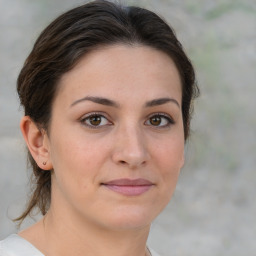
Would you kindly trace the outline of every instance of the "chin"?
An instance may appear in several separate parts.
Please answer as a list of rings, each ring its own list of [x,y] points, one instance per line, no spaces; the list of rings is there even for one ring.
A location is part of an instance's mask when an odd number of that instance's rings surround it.
[[[149,227],[154,219],[157,217],[158,213],[155,212],[155,210],[138,207],[130,206],[128,207],[124,207],[119,209],[115,209],[115,211],[110,214],[104,216],[108,219],[107,220],[105,219],[108,224],[108,225],[117,230],[142,229],[141,228]]]

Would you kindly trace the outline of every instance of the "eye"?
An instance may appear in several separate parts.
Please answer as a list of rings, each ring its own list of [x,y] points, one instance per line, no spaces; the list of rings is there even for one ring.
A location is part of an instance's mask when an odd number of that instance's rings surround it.
[[[82,124],[89,127],[90,128],[96,129],[105,126],[113,124],[103,115],[98,113],[91,113],[82,118],[81,121]]]
[[[155,114],[150,116],[149,118],[145,123],[145,124],[150,126],[159,127],[163,128],[168,127],[172,124],[174,124],[174,122],[172,118],[169,115],[163,114],[158,113],[160,114]]]

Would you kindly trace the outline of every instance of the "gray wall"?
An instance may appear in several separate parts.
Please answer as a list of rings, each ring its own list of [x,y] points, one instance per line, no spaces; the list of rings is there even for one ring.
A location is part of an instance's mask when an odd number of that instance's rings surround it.
[[[176,30],[177,34],[191,58],[196,68],[202,95],[196,103],[193,133],[186,150],[187,163],[181,174],[175,195],[167,208],[153,224],[149,242],[151,246],[164,255],[183,256],[181,255],[228,256],[255,255],[256,249],[256,205],[255,200],[256,184],[256,120],[255,116],[256,104],[256,4],[255,0],[159,0],[136,1],[156,11],[165,17]],[[26,195],[29,191],[28,181],[29,173],[26,169],[25,148],[19,129],[19,120],[22,115],[15,90],[15,81],[19,71],[39,32],[57,15],[83,1],[53,0],[0,0],[0,29],[1,33],[0,48],[0,194],[0,239],[16,231],[15,226],[10,219],[20,213],[26,201]],[[32,222],[28,221],[24,226]]]

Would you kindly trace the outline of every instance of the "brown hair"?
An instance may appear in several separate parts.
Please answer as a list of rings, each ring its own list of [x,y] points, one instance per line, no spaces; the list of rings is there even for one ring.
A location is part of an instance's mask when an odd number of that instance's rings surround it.
[[[37,40],[19,75],[17,83],[17,89],[21,104],[24,108],[25,114],[29,116],[38,125],[39,129],[44,129],[46,132],[51,118],[51,110],[53,101],[56,94],[59,79],[63,74],[72,69],[81,58],[87,53],[98,48],[108,45],[117,44],[136,44],[149,46],[165,53],[171,57],[177,66],[182,82],[182,109],[185,139],[189,137],[191,115],[193,110],[193,100],[199,93],[195,80],[195,75],[193,67],[190,61],[184,52],[182,46],[175,36],[174,32],[166,22],[154,13],[145,9],[131,6],[127,7],[107,1],[100,0],[96,0],[73,9],[63,14],[53,21],[41,34]],[[28,158],[33,170],[33,180],[35,185],[32,192],[32,195],[26,209],[22,215],[15,220],[21,222],[31,213],[33,209],[38,207],[41,213],[45,215],[50,206],[51,194],[51,173],[40,169],[28,151]]]

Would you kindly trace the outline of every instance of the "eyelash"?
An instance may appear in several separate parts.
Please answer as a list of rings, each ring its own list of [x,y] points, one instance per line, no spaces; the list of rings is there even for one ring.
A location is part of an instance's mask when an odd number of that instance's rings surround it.
[[[109,120],[105,115],[104,113],[98,112],[93,112],[95,113],[90,113],[83,117],[80,121],[82,124],[91,129],[99,129],[102,127],[108,126],[113,124],[113,123],[109,121]],[[168,115],[164,113],[155,113],[153,114],[152,114],[148,117],[146,122],[144,123],[148,126],[151,126],[155,128],[162,129],[167,128],[174,124],[175,124],[174,120]],[[88,124],[85,122],[91,118],[95,118],[93,117],[100,117],[101,119],[103,118],[107,120],[108,124],[100,125],[96,125]],[[151,121],[149,120],[155,117],[157,117],[161,118],[161,122],[162,122],[164,118],[167,122],[167,124],[160,126],[155,126],[151,124],[146,124],[146,123]],[[99,121],[102,122],[102,120]]]
[[[160,126],[156,126],[152,125],[152,127],[156,128],[161,129],[167,128],[174,124],[175,124],[174,120],[168,115],[164,113],[153,113],[155,114],[151,114],[148,118],[146,122],[149,121],[150,121],[151,118],[155,117],[159,117],[161,118],[161,122],[162,122],[164,118],[167,122],[167,124],[165,125]]]
[[[102,126],[106,126],[106,125],[108,126],[113,124],[109,121],[109,120],[103,113],[99,112],[93,112],[95,113],[90,113],[83,117],[80,122],[87,127],[91,129],[98,129],[102,127]],[[97,125],[87,124],[86,121],[94,117],[98,117],[103,118],[107,120],[109,124],[103,125]]]

